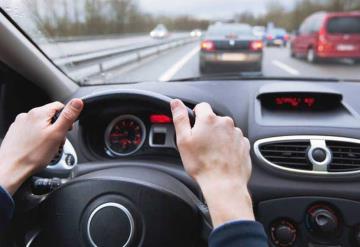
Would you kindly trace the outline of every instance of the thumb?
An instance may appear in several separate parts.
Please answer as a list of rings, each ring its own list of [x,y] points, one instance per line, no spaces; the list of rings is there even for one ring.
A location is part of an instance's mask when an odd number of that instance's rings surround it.
[[[183,138],[191,134],[191,127],[187,109],[183,102],[180,100],[176,99],[171,101],[171,109],[173,117],[173,120],[175,128],[177,139],[178,141]]]
[[[54,124],[54,127],[65,132],[71,128],[73,123],[76,121],[80,114],[83,108],[83,103],[81,99],[79,99],[75,98],[70,101],[63,109],[61,113],[58,118]]]

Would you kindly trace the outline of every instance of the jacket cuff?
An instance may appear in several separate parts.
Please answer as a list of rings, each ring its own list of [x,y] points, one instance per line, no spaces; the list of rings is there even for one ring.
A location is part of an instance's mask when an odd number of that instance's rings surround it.
[[[254,221],[232,221],[224,224],[214,229],[210,235],[209,240],[209,247],[218,247],[222,246],[231,247],[247,247],[251,246],[262,247],[268,246],[267,237],[264,229],[261,223]]]
[[[15,204],[13,199],[11,195],[9,194],[7,190],[0,186],[0,232],[6,229],[7,226],[9,225],[10,221],[12,218],[14,211]]]

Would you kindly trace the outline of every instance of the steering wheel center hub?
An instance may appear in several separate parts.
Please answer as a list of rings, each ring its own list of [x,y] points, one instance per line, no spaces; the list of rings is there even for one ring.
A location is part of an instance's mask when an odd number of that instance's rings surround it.
[[[91,213],[88,220],[87,225],[87,232],[88,238],[90,242],[93,247],[104,246],[121,246],[125,247],[129,246],[133,237],[134,233],[134,226],[135,222],[133,217],[129,210],[123,205],[118,203],[112,202],[107,202],[95,208]]]

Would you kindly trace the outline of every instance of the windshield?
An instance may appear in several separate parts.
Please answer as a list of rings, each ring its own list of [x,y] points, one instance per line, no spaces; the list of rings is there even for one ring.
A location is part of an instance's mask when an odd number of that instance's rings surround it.
[[[257,78],[306,78],[348,80],[360,80],[360,1],[350,0],[224,0],[220,1],[206,0],[180,1],[156,0],[0,0],[0,7],[55,65],[72,79],[80,85],[123,83],[150,81],[196,80],[216,78],[248,78],[249,76]]]

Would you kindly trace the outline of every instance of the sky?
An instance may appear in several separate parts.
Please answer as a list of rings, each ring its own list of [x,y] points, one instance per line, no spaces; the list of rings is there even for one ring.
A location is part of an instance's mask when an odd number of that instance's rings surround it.
[[[264,13],[266,10],[266,4],[272,1],[280,2],[286,8],[290,9],[295,5],[296,0],[138,0],[139,4],[143,10],[150,13],[170,15],[177,15],[186,14],[194,16],[201,18],[212,19],[221,18],[225,18],[231,16],[235,13],[240,13],[244,11],[249,11],[257,15]]]

